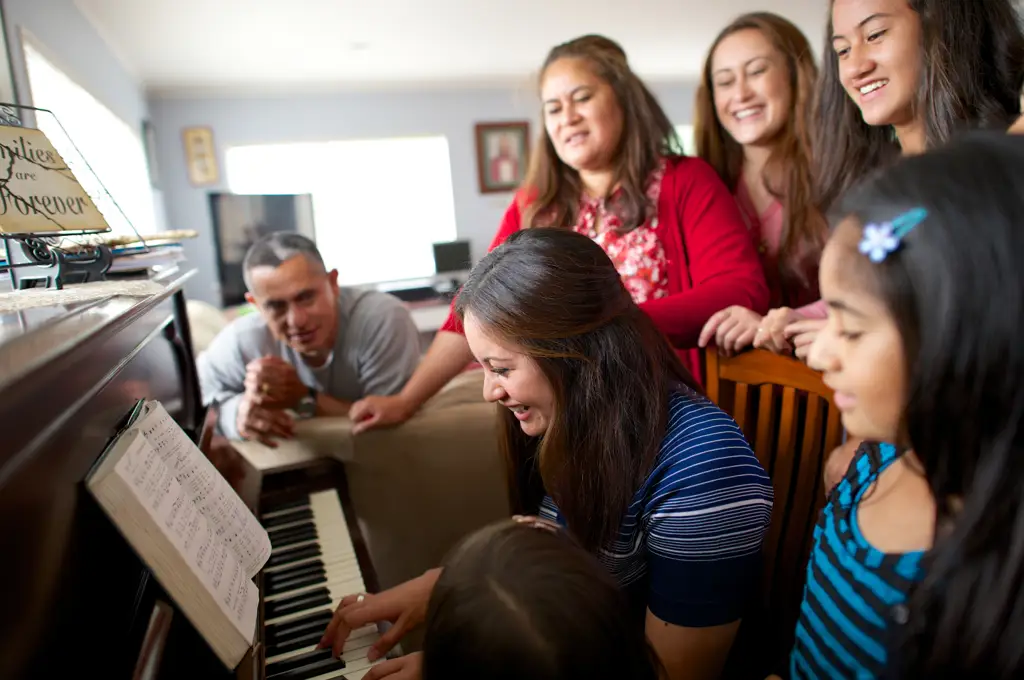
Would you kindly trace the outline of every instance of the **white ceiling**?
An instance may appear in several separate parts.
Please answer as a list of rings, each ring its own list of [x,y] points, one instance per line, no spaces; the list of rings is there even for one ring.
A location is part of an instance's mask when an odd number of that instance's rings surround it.
[[[647,79],[660,80],[693,78],[713,36],[737,14],[766,8],[766,0],[380,0],[74,0],[126,65],[152,91],[168,93],[199,90],[250,91],[453,85],[481,85],[523,82],[533,74],[551,45],[593,31],[614,38],[625,47],[635,70]],[[826,0],[785,0],[780,11],[802,28],[818,51],[824,26]]]

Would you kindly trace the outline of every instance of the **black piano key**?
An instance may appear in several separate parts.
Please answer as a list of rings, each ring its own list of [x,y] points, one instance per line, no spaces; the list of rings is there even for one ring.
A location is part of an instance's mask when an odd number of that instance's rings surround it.
[[[268,641],[266,645],[266,655],[268,658],[280,654],[315,645],[322,639],[325,626],[317,629],[312,632],[289,638],[279,642],[271,643]]]
[[[267,513],[260,518],[263,523],[276,521],[279,522],[293,521],[297,518],[299,518],[304,514],[312,511],[310,504],[295,507],[272,513]]]
[[[262,508],[262,514],[268,514],[294,508],[305,507],[309,507],[310,503],[309,495],[304,497],[290,501],[275,504]]]
[[[268,680],[305,680],[312,678],[334,671],[342,669],[346,667],[344,660],[337,658],[328,658],[297,669],[272,676],[268,676]],[[337,680],[345,680],[343,676]]]
[[[318,536],[315,527],[305,531],[289,533],[283,536],[275,536],[272,534],[271,543],[272,549],[274,549],[309,541],[316,540]]]
[[[279,628],[273,634],[267,632],[265,638],[267,644],[278,644],[308,635],[317,634],[322,636],[331,620],[332,615],[329,609],[318,610],[318,615],[312,618],[304,616],[283,624],[278,624]],[[322,612],[326,612],[327,616],[319,615]]]
[[[325,566],[321,559],[282,569],[278,571],[264,573],[264,584],[269,585],[316,573],[321,573],[325,571]]]
[[[326,572],[320,573],[315,573],[299,577],[288,581],[278,582],[271,586],[266,588],[266,595],[275,595],[292,590],[327,582]]]
[[[333,615],[333,611],[328,608],[324,608],[286,622],[267,625],[265,631],[268,639],[280,639],[303,631],[316,626],[321,626],[325,630]]]
[[[262,523],[266,530],[271,531],[276,527],[297,522],[304,520],[310,520],[314,517],[310,508],[299,510],[281,515],[264,519]]]
[[[343,669],[346,665],[343,659],[328,657],[327,659],[319,660],[302,667],[267,676],[267,680],[304,680],[325,674],[332,671]]]
[[[265,617],[269,619],[299,612],[317,607],[331,604],[330,591],[326,588],[318,588],[318,589],[278,600],[265,602]]]
[[[273,552],[267,563],[267,567],[275,567],[285,565],[300,560],[321,556],[321,550],[319,545],[311,545],[300,548]]]
[[[325,661],[341,662],[329,666],[318,673],[324,673],[334,668],[344,668],[344,660],[332,658],[332,649],[327,649],[320,649],[298,655],[288,659],[267,664],[265,671],[267,679],[289,672],[304,669],[309,669],[315,664]],[[291,677],[310,677],[300,675]]]
[[[296,533],[300,533],[311,530],[316,532],[316,524],[312,521],[304,521],[300,524],[297,524],[274,530],[269,532],[272,539],[284,537]]]

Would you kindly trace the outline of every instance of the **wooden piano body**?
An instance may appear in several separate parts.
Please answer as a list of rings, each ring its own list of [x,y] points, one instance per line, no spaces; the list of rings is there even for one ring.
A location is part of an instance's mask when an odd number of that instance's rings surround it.
[[[3,605],[0,609],[0,679],[73,677],[94,670],[105,678],[264,678],[263,602],[256,644],[236,670],[226,669],[171,600],[86,491],[83,480],[124,417],[139,398],[158,399],[192,439],[196,440],[255,513],[262,502],[274,504],[321,488],[344,487],[343,473],[336,464],[322,471],[297,471],[262,488],[263,479],[239,457],[210,451],[210,426],[201,402],[182,286],[187,274],[166,281],[160,293],[142,297],[117,296],[96,301],[32,309],[0,316],[0,556]],[[377,585],[364,550],[357,539],[356,548],[368,591]]]

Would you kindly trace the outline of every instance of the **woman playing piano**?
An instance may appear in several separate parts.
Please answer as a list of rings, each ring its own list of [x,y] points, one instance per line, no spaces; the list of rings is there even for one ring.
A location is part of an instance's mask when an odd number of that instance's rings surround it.
[[[607,254],[591,239],[570,230],[548,228],[518,231],[475,266],[455,305],[473,355],[485,368],[484,398],[501,406],[502,448],[506,457],[511,501],[515,511],[564,527],[583,547],[598,557],[629,598],[637,628],[644,630],[671,680],[718,677],[759,574],[761,544],[771,516],[773,487],[734,421],[699,393],[699,388],[652,320],[636,305]],[[321,644],[340,650],[350,630],[373,620],[392,620],[396,625],[381,639],[373,653],[380,656],[410,628],[425,620],[426,605],[439,569],[383,593],[343,599]],[[402,666],[416,660],[400,659],[381,665],[373,677],[382,677],[389,665]]]

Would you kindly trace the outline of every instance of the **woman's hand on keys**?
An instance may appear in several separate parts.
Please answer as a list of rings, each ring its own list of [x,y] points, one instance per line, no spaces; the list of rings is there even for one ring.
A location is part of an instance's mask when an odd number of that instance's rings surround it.
[[[363,676],[363,680],[422,680],[422,652],[417,652],[383,662],[372,667],[367,674]]]
[[[440,567],[427,571],[422,575],[378,594],[367,594],[349,595],[341,600],[318,646],[324,648],[331,647],[334,656],[339,657],[351,632],[366,625],[387,621],[393,624],[368,651],[367,658],[372,662],[386,655],[408,631],[424,622],[431,593],[441,571]]]

